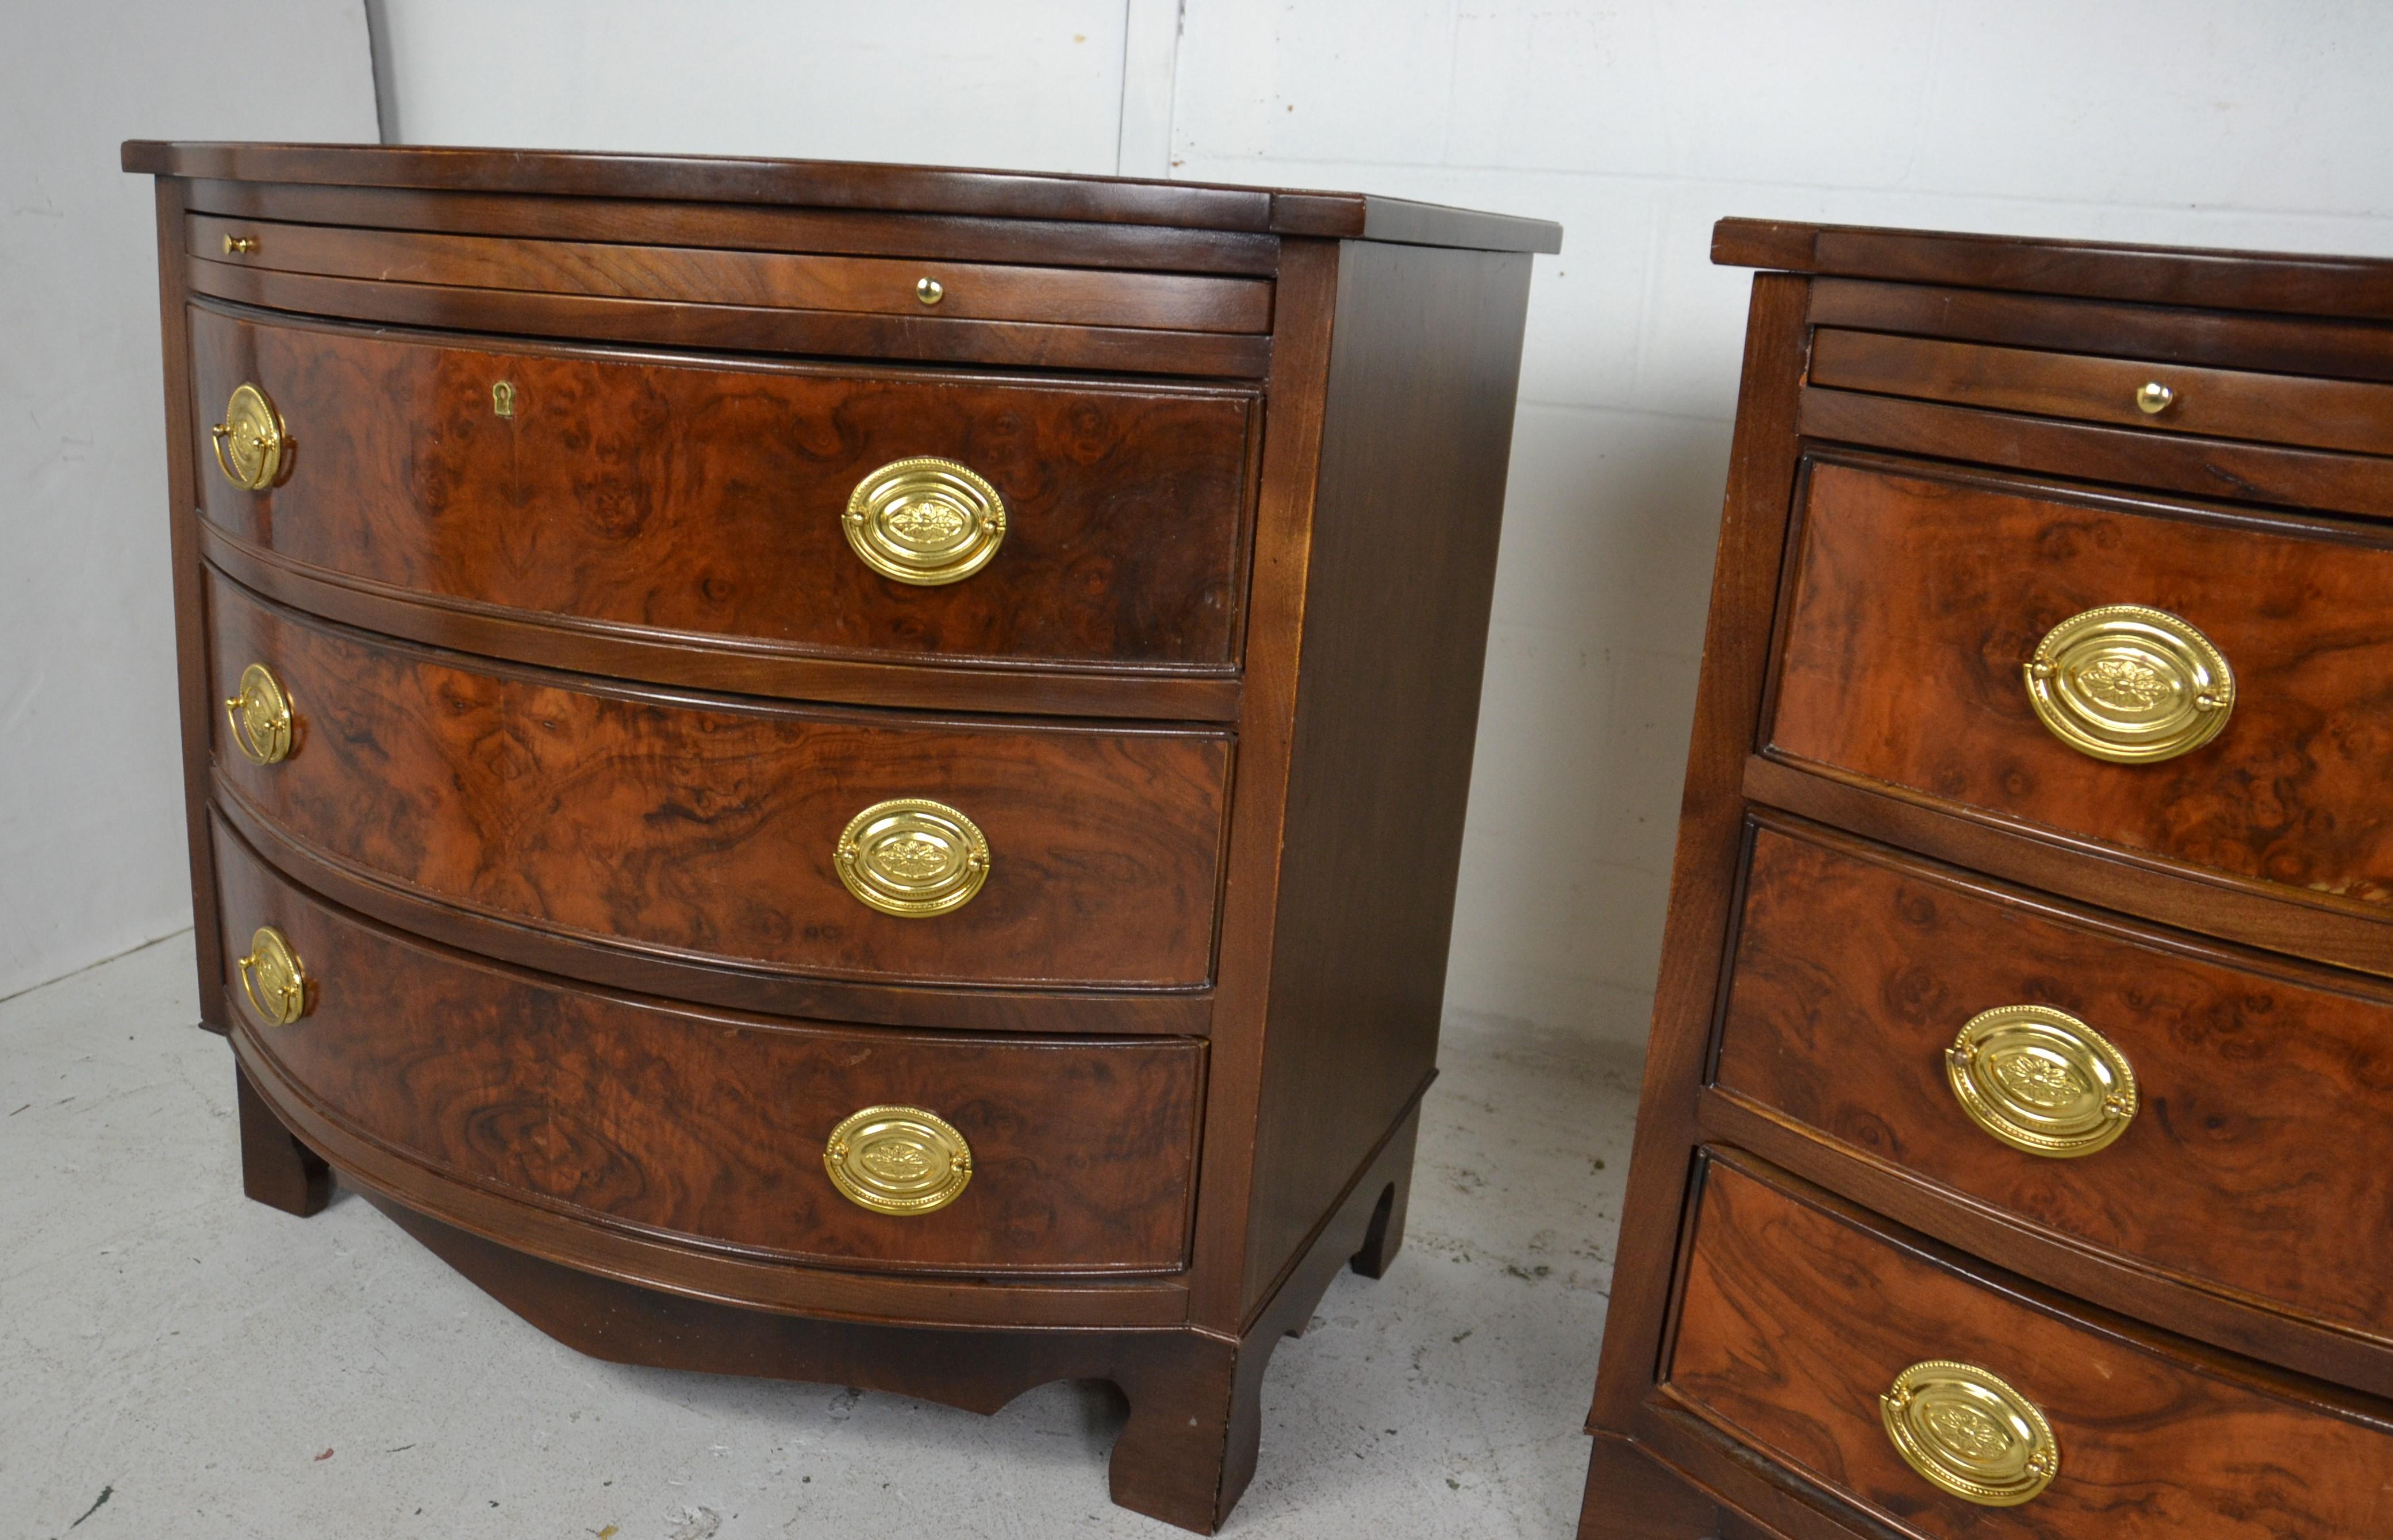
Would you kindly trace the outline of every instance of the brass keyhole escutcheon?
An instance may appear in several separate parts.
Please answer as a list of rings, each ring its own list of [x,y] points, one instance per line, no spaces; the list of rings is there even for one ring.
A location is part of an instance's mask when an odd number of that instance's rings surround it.
[[[285,1025],[297,1022],[310,1011],[309,975],[281,933],[270,926],[258,929],[253,935],[249,954],[237,960],[237,971],[245,995],[254,1008],[269,1024]]]
[[[231,392],[225,421],[212,427],[215,454],[224,475],[237,486],[249,490],[263,490],[274,486],[288,466],[292,444],[279,412],[260,387],[245,382]]]
[[[991,855],[983,831],[959,810],[930,799],[906,798],[877,803],[855,816],[842,833],[835,853],[835,867],[842,881],[859,901],[881,912],[907,919],[946,914],[964,905],[979,891],[990,871]]]
[[[2093,758],[2125,763],[2151,763],[2178,756],[2206,744],[2225,727],[2235,702],[2235,680],[2226,658],[2196,627],[2173,614],[2138,605],[2112,605],[2084,611],[2059,623],[2040,640],[2023,672],[2031,706],[2046,728],[2070,747]]]
[[[938,305],[945,294],[943,285],[936,280],[926,276],[918,280],[915,291],[916,296],[922,305],[927,307]]]
[[[2060,1455],[2054,1432],[2041,1410],[2001,1377],[1979,1366],[1948,1361],[1925,1361],[1904,1369],[1879,1400],[1884,1429],[1900,1455],[1916,1472],[1944,1492],[1983,1507],[2009,1507],[2027,1502],[2044,1491],[2059,1472]]]
[[[824,1163],[831,1181],[843,1196],[870,1211],[895,1216],[923,1216],[950,1205],[963,1191],[973,1176],[972,1154],[962,1134],[940,1116],[916,1106],[884,1105],[863,1108],[839,1122],[827,1140]]]
[[[2081,1156],[2102,1149],[2123,1135],[2137,1114],[2139,1095],[2135,1074],[2124,1054],[2097,1030],[2072,1014],[2041,1005],[2013,1005],[1986,1010],[1968,1019],[1944,1055],[1949,1086],[1968,1117],[1990,1136],[2018,1150],[2056,1159]]]
[[[2156,382],[2151,382],[2139,386],[2135,397],[2136,405],[2144,414],[2156,416],[2167,409],[2176,398],[2176,393],[2169,385]]]
[[[492,407],[495,417],[510,420],[515,414],[517,394],[512,383],[502,379],[491,385]]]
[[[843,531],[852,549],[870,568],[898,581],[918,586],[937,586],[961,581],[987,567],[1003,542],[1008,526],[1005,502],[991,484],[964,465],[934,456],[891,462],[870,474],[855,487],[843,516]]]
[[[253,663],[242,672],[238,694],[224,702],[232,740],[242,754],[255,763],[267,766],[288,758],[294,743],[294,709],[291,695],[263,664]]]

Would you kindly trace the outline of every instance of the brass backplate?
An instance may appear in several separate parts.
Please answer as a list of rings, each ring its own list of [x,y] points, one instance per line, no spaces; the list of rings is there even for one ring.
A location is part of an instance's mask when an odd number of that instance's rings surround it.
[[[2104,1148],[2124,1134],[2138,1109],[2138,1089],[2127,1058],[2096,1029],[2067,1012],[2037,1004],[1993,1008],[1968,1019],[1944,1055],[1952,1092],[1972,1121],[1996,1140],[2026,1153],[2059,1158],[2085,1155]]]
[[[854,489],[843,516],[843,531],[852,549],[870,568],[896,581],[918,586],[937,586],[961,581],[988,565],[1005,538],[1007,515],[1003,501],[993,486],[969,468],[951,461],[924,457],[894,462],[869,474]]]
[[[958,809],[926,798],[900,798],[878,803],[857,815],[843,829],[835,851],[835,866],[842,881],[857,899],[882,913],[918,919],[946,913],[963,906],[979,891],[990,871],[991,856],[987,842],[976,825]]]
[[[843,1196],[869,1210],[892,1216],[921,1216],[944,1208],[961,1195],[972,1177],[972,1154],[961,1133],[938,1116],[915,1106],[886,1105],[863,1108],[841,1121],[826,1141],[826,1170]]]
[[[243,383],[231,393],[224,421],[213,428],[215,452],[223,474],[237,486],[249,490],[263,490],[274,486],[285,469],[289,441],[282,421],[269,398],[254,384]]]
[[[297,1022],[310,1011],[309,979],[302,963],[281,932],[271,927],[262,927],[254,933],[249,953],[238,960],[237,969],[243,990],[255,1009],[269,1024],[285,1025]]]
[[[2043,724],[2067,745],[2091,757],[2119,763],[2150,763],[2182,755],[2206,743],[2224,729],[2234,706],[2235,685],[2228,660],[2200,630],[2175,615],[2138,605],[2112,605],[2084,611],[2054,626],[2038,644],[2023,672],[2032,707]]]
[[[288,757],[294,745],[295,718],[292,696],[263,664],[253,663],[243,671],[238,694],[224,702],[232,739],[242,754],[256,764],[272,764]]]
[[[2058,1442],[2043,1413],[2009,1384],[1987,1369],[1951,1361],[1925,1361],[1904,1369],[1879,1401],[1884,1429],[1900,1455],[1915,1471],[1943,1491],[1982,1507],[2009,1507],[2027,1502],[2044,1491],[2060,1468]]]

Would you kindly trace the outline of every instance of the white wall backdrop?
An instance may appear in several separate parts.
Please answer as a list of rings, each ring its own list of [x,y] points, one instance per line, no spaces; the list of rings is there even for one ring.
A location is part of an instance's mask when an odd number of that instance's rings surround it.
[[[1654,974],[1739,352],[1746,274],[1708,267],[1708,227],[1723,214],[2393,255],[2393,33],[2379,0],[2019,0],[1995,7],[1906,0],[380,0],[388,124],[407,141],[850,157],[1357,188],[1561,219],[1566,253],[1538,264],[1450,986],[1452,1006],[1618,1036],[1641,1032]],[[138,600],[151,646],[116,685],[139,698],[106,733],[133,789],[71,820],[11,818],[0,835],[0,923],[56,925],[30,902],[94,840],[143,882],[94,903],[125,938],[168,924],[160,876],[182,859],[173,829],[163,542],[156,522],[154,338],[129,274],[105,320],[133,372],[108,449],[136,458],[87,507],[127,535],[105,555],[73,544],[71,570],[108,562],[111,580],[60,600],[55,562],[13,564],[9,588],[85,639]],[[163,25],[135,43],[158,50],[158,73],[118,82],[120,132],[356,136],[355,55],[292,97],[256,98],[238,123],[210,71],[184,70]],[[0,679],[7,794],[21,796],[27,667]],[[88,6],[34,13],[72,48],[140,33]],[[18,32],[8,111],[33,113],[27,91],[65,94]],[[346,7],[293,3],[281,34],[348,35]],[[10,359],[6,434],[21,434],[24,372]],[[147,270],[147,247],[128,227],[108,250]],[[61,512],[46,548],[86,531]],[[87,704],[100,678],[87,670],[70,687]],[[10,471],[20,498],[43,483]],[[33,464],[8,437],[7,465]]]
[[[0,998],[190,924],[174,672],[153,206],[150,180],[119,171],[119,142],[127,137],[278,137],[372,140],[375,122],[363,14],[356,5],[309,0],[84,0],[11,8],[0,61]]]

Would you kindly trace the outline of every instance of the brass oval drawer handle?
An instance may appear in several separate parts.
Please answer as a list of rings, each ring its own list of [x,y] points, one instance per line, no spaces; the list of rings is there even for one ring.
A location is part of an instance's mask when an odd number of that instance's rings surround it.
[[[244,383],[234,389],[228,405],[225,421],[212,427],[215,454],[224,475],[237,486],[249,490],[263,490],[274,486],[286,466],[292,443],[279,412],[265,393],[253,384]]]
[[[2140,386],[2136,393],[2135,403],[2145,415],[2158,415],[2168,408],[2176,398],[2176,393],[2169,385],[2156,382],[2151,382]]]
[[[258,1013],[271,1024],[287,1026],[309,1013],[310,977],[281,932],[271,927],[263,927],[255,932],[248,955],[238,959],[237,970],[245,995]]]
[[[294,713],[292,696],[263,664],[253,663],[243,671],[239,693],[224,702],[231,737],[242,755],[256,764],[267,765],[287,759],[294,745]]]
[[[2037,1005],[2012,1005],[1988,1010],[1969,1018],[1945,1053],[1945,1065],[1951,1090],[1968,1117],[1991,1137],[2027,1153],[2059,1159],[2084,1155],[2106,1147],[2124,1134],[2138,1109],[2137,1077],[2125,1055],[2097,1030],[2070,1013]]]
[[[1915,1471],[1943,1491],[1982,1507],[2012,1507],[2029,1501],[2046,1488],[2060,1469],[2059,1443],[2043,1412],[1998,1376],[1979,1366],[1946,1361],[1925,1361],[1904,1369],[1879,1401],[1884,1429],[1901,1456]]]
[[[966,1140],[952,1125],[927,1110],[900,1104],[866,1107],[843,1119],[830,1133],[824,1151],[827,1172],[842,1194],[858,1206],[877,1213],[896,1216],[924,1216],[952,1204],[972,1179],[972,1155]]]
[[[228,233],[223,238],[223,247],[225,254],[247,254],[255,253],[260,249],[257,238],[238,236]]]
[[[980,829],[959,810],[930,799],[905,798],[880,802],[857,814],[843,829],[836,848],[835,864],[843,885],[865,905],[884,913],[911,919],[941,914],[961,907],[980,890],[991,868],[990,849]]]
[[[2031,704],[2039,720],[2065,744],[2091,757],[2117,763],[2151,763],[2178,756],[2207,743],[2226,726],[2235,702],[2235,680],[2226,658],[2196,627],[2173,614],[2138,605],[2112,605],[2084,611],[2059,623],[2040,640],[2023,672]]]
[[[994,557],[1006,534],[1006,515],[1003,500],[987,481],[960,463],[933,456],[891,462],[868,475],[855,487],[844,514],[843,528],[850,547],[872,569],[896,581],[919,586],[937,586],[958,581],[980,570]]]

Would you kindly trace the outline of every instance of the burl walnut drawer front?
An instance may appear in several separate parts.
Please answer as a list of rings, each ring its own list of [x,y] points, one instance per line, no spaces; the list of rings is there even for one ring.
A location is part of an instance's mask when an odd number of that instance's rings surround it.
[[[2393,1340],[2393,1283],[2380,1263],[2385,1236],[2393,1233],[2393,1172],[2374,1134],[2393,1090],[2393,1005],[2379,986],[2355,980],[2350,992],[2231,965],[2116,921],[2040,900],[2028,903],[1980,881],[1854,842],[1763,827],[1756,832],[1713,1081],[1718,1090],[1857,1155],[2141,1265]]]
[[[1668,1393],[1744,1442],[1908,1533],[1942,1540],[2340,1540],[2393,1532],[2393,1429],[2321,1388],[2039,1306],[1990,1275],[1977,1276],[1893,1230],[1725,1154],[1699,1166],[1699,1207],[1664,1375]]]
[[[1250,456],[1259,435],[1260,401],[1250,389],[643,358],[582,349],[477,347],[330,325],[257,321],[195,306],[190,315],[203,516],[266,561],[311,575],[481,612],[556,619],[603,634],[706,641],[804,655],[1229,672],[1236,667]]]
[[[2382,454],[2393,453],[2393,385],[2054,352],[1822,327],[1814,336],[1808,379],[1817,385],[2158,431]]]
[[[1230,750],[1227,734],[924,719],[672,694],[486,663],[346,630],[268,605],[218,576],[209,580],[213,690],[236,707],[216,716],[212,752],[225,790],[316,853],[419,894],[574,936],[839,977],[930,982],[1196,987],[1210,979]]]
[[[1768,737],[1772,751],[1982,811],[2296,891],[2381,904],[2393,896],[2393,546],[2385,531],[2305,521],[2207,516],[2187,508],[1888,468],[1820,462],[1810,470]]]
[[[219,824],[215,834],[229,978],[236,978],[236,1017],[291,1082],[352,1130],[438,1171],[621,1225],[695,1243],[847,1265],[999,1272],[1170,1272],[1184,1262],[1203,1047],[1187,1039],[1065,1040],[857,1030],[707,1011],[588,990],[417,941],[332,907],[281,880]],[[854,1152],[833,1151],[843,1126],[861,1129]]]

